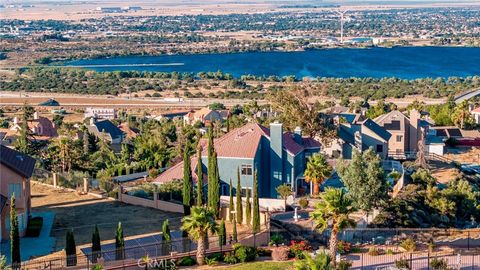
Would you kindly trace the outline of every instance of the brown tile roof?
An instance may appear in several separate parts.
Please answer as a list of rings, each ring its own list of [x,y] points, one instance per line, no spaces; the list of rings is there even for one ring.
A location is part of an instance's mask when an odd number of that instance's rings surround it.
[[[0,145],[0,163],[1,163],[13,170],[19,174],[27,178],[31,177],[34,170],[36,160],[29,156],[15,150],[2,145]]]

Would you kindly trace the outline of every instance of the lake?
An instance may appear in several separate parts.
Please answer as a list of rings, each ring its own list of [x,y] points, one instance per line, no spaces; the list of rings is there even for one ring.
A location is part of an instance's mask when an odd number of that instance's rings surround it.
[[[366,49],[344,48],[313,50],[298,52],[259,52],[220,54],[166,55],[158,56],[132,56],[96,59],[85,59],[66,62],[65,65],[79,66],[100,71],[129,70],[170,72],[175,71],[181,72],[222,71],[231,74],[236,77],[247,74],[259,75],[274,75],[281,76],[294,75],[298,78],[307,77],[373,77],[377,78],[388,77],[394,77],[410,79],[430,77],[434,78],[455,76],[462,77],[480,75],[480,48],[456,47],[395,47],[393,48],[370,48]]]

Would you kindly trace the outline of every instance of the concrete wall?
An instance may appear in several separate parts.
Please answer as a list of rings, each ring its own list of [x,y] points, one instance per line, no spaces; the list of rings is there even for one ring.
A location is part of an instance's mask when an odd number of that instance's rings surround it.
[[[156,194],[154,194],[154,200],[151,200],[133,196],[123,193],[119,193],[119,197],[118,200],[129,204],[158,209],[163,211],[180,213],[184,213],[184,210],[183,205],[169,202],[160,200],[158,200]]]

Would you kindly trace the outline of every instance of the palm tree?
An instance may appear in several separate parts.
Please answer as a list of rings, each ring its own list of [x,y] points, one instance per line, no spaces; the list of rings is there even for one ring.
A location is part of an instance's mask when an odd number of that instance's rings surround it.
[[[197,253],[196,257],[198,265],[203,265],[205,261],[206,246],[205,239],[209,232],[213,234],[217,232],[218,228],[217,224],[215,220],[215,216],[214,212],[204,207],[199,207],[195,206],[191,208],[191,213],[189,216],[185,216],[182,220],[182,225],[181,230],[186,231],[191,238],[197,242]]]
[[[352,200],[348,198],[346,192],[342,189],[328,188],[322,196],[322,200],[315,205],[315,210],[310,213],[310,218],[315,222],[315,227],[319,232],[323,232],[331,225],[331,234],[329,243],[330,257],[334,263],[337,250],[338,237],[338,233],[343,230],[350,227],[355,227],[356,225],[355,221],[348,216],[356,210],[352,206]]]
[[[310,254],[309,255],[306,251],[304,254],[304,258],[303,260],[299,260],[294,262],[294,266],[295,270],[330,270],[330,257],[324,252],[317,254],[314,259]]]
[[[325,157],[321,154],[314,154],[308,161],[306,169],[304,175],[307,182],[313,182],[313,194],[316,195],[319,193],[319,187],[323,182],[326,178],[330,177],[332,171],[332,167],[328,163]]]
[[[456,106],[452,115],[452,120],[454,124],[458,126],[462,129],[464,129],[466,125],[466,123],[472,117],[469,110],[469,102],[466,100]]]

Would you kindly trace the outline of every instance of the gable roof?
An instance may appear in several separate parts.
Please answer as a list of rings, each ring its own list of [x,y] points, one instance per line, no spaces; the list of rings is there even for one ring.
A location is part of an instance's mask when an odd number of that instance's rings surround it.
[[[0,163],[3,164],[24,177],[29,178],[32,176],[34,169],[36,160],[33,158],[20,152],[2,145],[0,145]]]
[[[403,113],[397,110],[394,110],[390,112],[379,116],[376,118],[372,120],[377,123],[382,123],[387,120],[387,119],[392,117],[396,115],[400,115],[399,116],[408,120],[410,119]],[[399,120],[397,119],[396,119],[394,120]]]
[[[370,119],[367,119],[367,120],[363,122],[363,125],[372,131],[386,141],[388,141],[391,137],[392,135],[386,130]]]
[[[94,124],[98,132],[104,132],[108,133],[111,137],[113,139],[123,136],[123,132],[109,120],[103,120],[101,121],[96,121]]]

